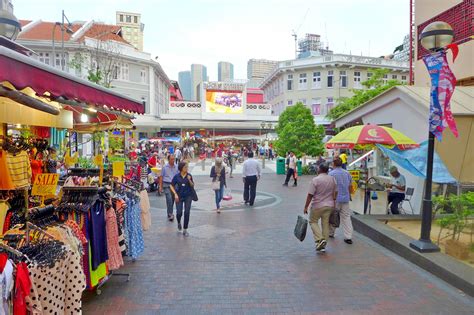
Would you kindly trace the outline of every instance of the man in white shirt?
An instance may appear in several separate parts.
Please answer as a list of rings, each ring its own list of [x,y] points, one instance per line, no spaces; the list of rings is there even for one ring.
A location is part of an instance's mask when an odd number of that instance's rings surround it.
[[[297,159],[293,152],[290,152],[290,156],[288,158],[288,169],[286,179],[283,185],[284,186],[288,186],[288,184],[292,176],[293,176],[294,182],[293,186],[296,187],[297,185],[297,164]]]
[[[248,154],[248,159],[244,162],[243,167],[244,196],[245,204],[249,204],[250,206],[254,205],[256,194],[257,181],[261,178],[261,168],[259,162],[253,158],[254,154],[251,150]]]
[[[178,165],[181,160],[182,154],[182,153],[179,147],[177,147],[175,151],[175,155],[174,153],[176,160],[176,161]]]
[[[395,215],[400,214],[398,208],[400,203],[404,201],[405,197],[406,184],[406,180],[404,176],[398,171],[397,167],[393,166],[390,169],[391,178],[391,182],[388,186],[391,190],[388,196],[388,202],[390,206],[391,213]]]

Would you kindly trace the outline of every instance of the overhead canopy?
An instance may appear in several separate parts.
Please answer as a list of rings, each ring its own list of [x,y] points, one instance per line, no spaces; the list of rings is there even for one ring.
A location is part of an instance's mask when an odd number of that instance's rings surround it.
[[[96,106],[99,108],[103,107],[120,111],[142,114],[144,113],[144,107],[142,103],[105,88],[46,65],[29,57],[0,46],[0,82],[8,82],[17,90],[22,90],[28,87],[34,90],[38,96],[46,96],[51,99],[63,99]]]
[[[419,177],[426,178],[426,170],[427,166],[426,162],[428,142],[426,141],[421,143],[419,148],[408,150],[401,150],[397,148],[389,149],[381,145],[377,145],[378,148],[387,155],[390,159],[414,175]],[[433,182],[443,184],[457,183],[456,179],[452,176],[437,153],[434,153],[433,176]]]

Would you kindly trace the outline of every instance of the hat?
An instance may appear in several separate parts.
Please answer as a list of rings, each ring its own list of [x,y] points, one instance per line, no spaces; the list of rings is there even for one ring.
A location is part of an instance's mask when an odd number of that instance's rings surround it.
[[[395,166],[391,166],[390,169],[390,173],[397,172],[398,170],[399,169]]]

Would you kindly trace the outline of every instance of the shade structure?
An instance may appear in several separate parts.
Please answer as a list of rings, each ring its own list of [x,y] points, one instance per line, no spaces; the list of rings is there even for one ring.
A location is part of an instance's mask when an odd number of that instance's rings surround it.
[[[419,144],[399,131],[389,127],[367,124],[369,125],[363,125],[351,127],[344,130],[339,133],[326,143],[326,148],[331,149],[371,149],[378,144],[388,148],[392,148],[396,147],[402,150],[405,150],[419,147]]]

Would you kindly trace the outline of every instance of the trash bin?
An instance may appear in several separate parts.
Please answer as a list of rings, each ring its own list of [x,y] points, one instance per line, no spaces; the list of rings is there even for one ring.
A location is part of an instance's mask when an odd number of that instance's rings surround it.
[[[285,171],[286,169],[285,158],[279,157],[276,162],[277,163],[276,172],[277,170],[277,175],[285,175],[286,172]]]
[[[297,164],[297,168],[298,176],[301,176],[302,174],[302,161],[300,160],[298,160],[296,164]]]

